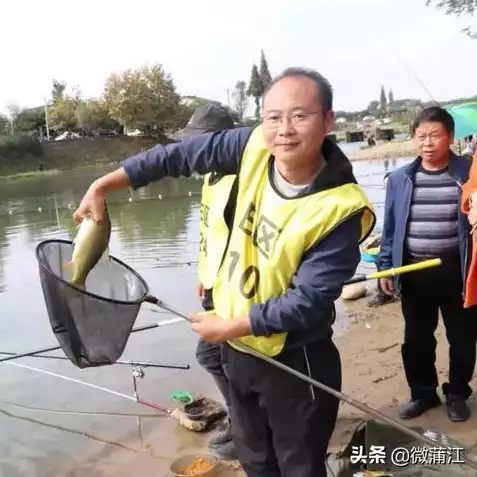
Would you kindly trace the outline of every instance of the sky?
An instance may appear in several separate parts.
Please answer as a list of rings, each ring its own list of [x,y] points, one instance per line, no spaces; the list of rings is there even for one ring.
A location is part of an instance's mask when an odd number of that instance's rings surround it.
[[[180,95],[195,95],[228,103],[228,93],[238,80],[249,81],[252,64],[259,61],[261,48],[265,51],[272,77],[288,66],[300,66],[314,68],[330,80],[335,92],[334,110],[363,110],[371,100],[378,100],[381,86],[393,90],[395,99],[409,97],[430,100],[426,87],[433,99],[440,101],[477,94],[475,59],[477,40],[470,40],[461,30],[472,22],[472,18],[457,18],[425,5],[427,0],[304,0],[241,0],[237,2],[214,0],[138,0],[132,1],[89,0],[75,1],[41,0],[7,0],[2,2],[0,20],[3,44],[0,60],[0,111],[5,112],[11,102],[25,108],[40,105],[50,97],[52,79],[65,80],[70,88],[77,84],[85,97],[99,97],[109,74],[149,63],[161,63],[174,80]]]

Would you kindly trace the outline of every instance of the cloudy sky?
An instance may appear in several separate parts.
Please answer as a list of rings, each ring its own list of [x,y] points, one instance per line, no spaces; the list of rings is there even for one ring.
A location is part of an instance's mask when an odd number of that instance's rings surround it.
[[[42,0],[5,0],[1,5],[0,27],[3,43],[0,58],[0,111],[13,101],[22,107],[39,105],[49,96],[52,78],[66,80],[69,86],[78,85],[86,97],[100,95],[108,74],[148,62],[160,62],[173,77],[181,94],[202,96],[227,102],[227,90],[232,88],[237,80],[249,80],[252,63],[259,60],[260,50],[264,49],[273,76],[289,65],[313,67],[329,78],[335,88],[335,109],[357,110],[365,108],[372,99],[378,99],[381,85],[393,89],[395,98],[414,97],[428,100],[429,96],[420,83],[424,84],[436,101],[477,94],[475,59],[477,40],[472,41],[460,32],[472,19],[449,17],[432,7],[425,7],[426,0],[244,0],[236,2],[221,0],[137,0],[133,1],[89,0],[76,1]]]

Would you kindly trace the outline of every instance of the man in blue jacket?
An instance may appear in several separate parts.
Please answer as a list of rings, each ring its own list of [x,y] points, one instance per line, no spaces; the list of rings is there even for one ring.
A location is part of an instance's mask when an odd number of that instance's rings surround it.
[[[449,379],[442,387],[446,401],[448,417],[453,421],[466,421],[470,413],[465,401],[473,393],[469,385],[473,375],[476,357],[476,335],[477,313],[472,309],[465,309],[463,297],[465,279],[469,264],[470,252],[469,226],[465,216],[460,211],[461,186],[468,178],[470,165],[467,160],[454,154],[450,149],[454,136],[454,122],[452,117],[444,108],[430,107],[422,111],[417,118],[413,127],[413,136],[420,155],[417,159],[389,175],[385,204],[385,215],[380,254],[380,267],[384,270],[437,257],[441,258],[443,263],[440,267],[411,273],[402,277],[381,279],[382,289],[390,296],[400,289],[402,311],[405,323],[404,342],[402,346],[402,356],[405,373],[411,392],[411,400],[400,409],[400,418],[405,419],[417,417],[429,409],[440,405],[441,401],[437,394],[438,378],[435,366],[435,354],[436,342],[434,335],[438,322],[439,309],[442,315],[449,344]]]
[[[105,196],[112,191],[130,186],[137,188],[166,177],[190,176],[194,171],[203,174],[213,171],[238,175],[238,183],[234,212],[228,244],[213,288],[214,314],[194,315],[192,329],[208,342],[224,343],[224,359],[227,364],[232,431],[238,457],[248,477],[327,477],[325,462],[328,444],[335,425],[339,404],[336,398],[249,354],[236,345],[235,340],[243,341],[257,350],[335,389],[341,389],[341,367],[339,353],[332,339],[332,327],[335,317],[334,301],[340,296],[344,282],[353,276],[360,261],[359,245],[371,231],[376,221],[372,207],[353,174],[351,163],[335,143],[326,136],[333,128],[332,89],[326,79],[316,72],[299,68],[288,70],[272,81],[264,95],[261,126],[254,128],[242,128],[187,137],[175,144],[159,145],[124,161],[121,168],[96,180],[90,187],[74,215],[76,224],[89,212],[97,222],[103,220]]]

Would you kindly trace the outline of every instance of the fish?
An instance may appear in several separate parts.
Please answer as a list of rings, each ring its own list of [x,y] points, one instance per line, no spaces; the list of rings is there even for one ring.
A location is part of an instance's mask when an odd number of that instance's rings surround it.
[[[87,277],[93,268],[101,261],[109,257],[109,244],[111,232],[111,223],[107,207],[105,207],[105,215],[103,221],[99,224],[89,215],[84,217],[73,242],[74,248],[71,260],[63,265],[63,269],[71,269],[71,279],[69,283],[81,289],[85,290]]]

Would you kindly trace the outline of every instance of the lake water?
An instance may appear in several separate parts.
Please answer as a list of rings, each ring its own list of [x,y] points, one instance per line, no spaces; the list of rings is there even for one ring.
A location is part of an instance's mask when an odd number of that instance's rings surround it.
[[[80,370],[68,362],[29,357],[0,365],[0,477],[146,477],[163,475],[172,456],[199,448],[204,444],[204,437],[182,430],[169,418],[121,397],[21,367],[33,367],[98,385],[132,396],[131,367],[118,365],[103,368]],[[72,239],[75,232],[71,215],[88,186],[103,171],[91,169],[11,182],[0,181],[0,351],[17,353],[57,345],[49,324],[39,282],[38,267],[34,254],[35,246],[46,238]],[[187,313],[200,310],[200,304],[195,296],[201,179],[167,179],[139,191],[123,191],[110,196],[109,205],[113,228],[109,252],[129,264],[145,278],[153,294]],[[185,322],[131,335],[123,359],[192,365],[190,371],[145,368],[146,377],[139,382],[140,397],[173,407],[170,397],[172,390],[183,389],[217,396],[212,380],[195,364],[195,346],[197,338]],[[401,165],[408,160],[354,162],[355,174],[376,206],[380,229],[384,198],[382,179],[385,172]],[[149,305],[143,305],[135,325],[149,324],[172,317]],[[345,329],[346,317],[338,303],[339,316],[336,327],[338,333]],[[133,414],[129,416],[94,414],[101,413]],[[138,419],[134,414],[149,414]]]

